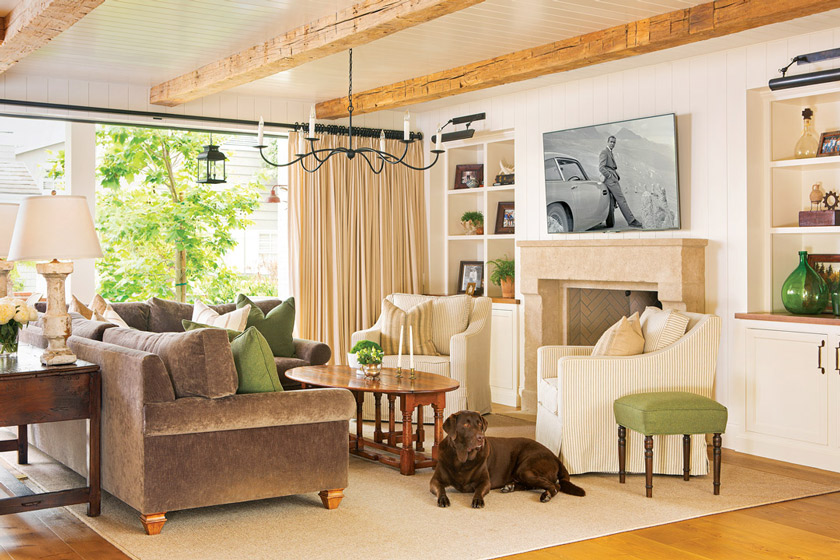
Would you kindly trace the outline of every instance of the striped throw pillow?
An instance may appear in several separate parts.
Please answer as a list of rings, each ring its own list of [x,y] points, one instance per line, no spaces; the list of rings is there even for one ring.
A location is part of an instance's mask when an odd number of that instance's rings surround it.
[[[442,297],[419,296],[412,294],[393,294],[393,303],[398,307],[404,310],[410,309],[421,301],[432,301],[433,305],[432,326],[432,339],[438,353],[444,355],[450,355],[450,340],[455,335],[463,332],[468,328],[471,309],[472,296],[466,295],[457,295]]]
[[[644,352],[646,353],[662,349],[674,343],[684,335],[689,321],[688,317],[672,310],[664,311],[656,307],[647,307],[641,317],[641,326],[645,341]]]
[[[201,302],[196,300],[193,308],[192,321],[198,323],[241,332],[245,330],[251,306],[248,304],[231,312],[221,315]]]
[[[385,355],[396,355],[399,351],[400,326],[404,326],[404,338],[403,355],[409,355],[409,334],[413,329],[414,349],[414,355],[438,355],[431,336],[432,330],[433,302],[429,300],[415,306],[405,312],[385,298],[382,303],[382,317],[380,342]]]

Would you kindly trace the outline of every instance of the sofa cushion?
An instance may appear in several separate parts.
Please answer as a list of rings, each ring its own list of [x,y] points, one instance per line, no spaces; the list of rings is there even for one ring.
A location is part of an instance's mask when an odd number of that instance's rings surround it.
[[[149,327],[150,307],[148,303],[144,302],[115,302],[110,305],[130,327],[141,330],[148,331]]]
[[[393,303],[398,307],[406,311],[410,309],[416,304],[431,300],[433,305],[432,320],[432,339],[438,354],[449,355],[451,338],[455,335],[463,332],[468,328],[471,309],[472,297],[468,295],[457,295],[441,297],[425,296],[414,294],[404,294],[398,293],[393,295]]]
[[[236,309],[228,313],[220,314],[197,299],[193,305],[192,321],[204,324],[211,326],[224,328],[241,332],[245,330],[250,309],[250,304],[240,309]]]
[[[437,356],[438,354],[431,336],[432,328],[433,301],[429,300],[418,304],[408,310],[403,310],[386,298],[382,302],[380,344],[385,355],[399,354],[399,344],[401,327],[404,327],[403,336],[404,344],[402,351],[402,355],[409,355],[410,351],[411,338],[413,337],[413,351],[415,355],[430,355]]]
[[[230,344],[227,334],[223,329],[202,329],[181,333],[161,333],[147,332],[131,329],[114,328],[106,330],[103,336],[104,342],[157,354],[164,363],[171,378],[176,397],[195,397],[216,398],[236,394],[238,380]]]
[[[640,320],[643,335],[645,339],[644,353],[650,352],[662,349],[674,343],[684,335],[689,321],[688,317],[672,310],[664,311],[656,307],[648,307],[644,310]]]
[[[153,297],[146,302],[149,304],[149,331],[156,332],[183,332],[182,319],[192,319],[193,307],[191,304],[182,303]]]
[[[112,323],[86,319],[80,314],[74,312],[70,312],[72,324],[72,335],[102,342],[105,330],[117,327]]]
[[[236,308],[244,308],[247,304],[251,306],[247,322],[248,327],[256,327],[269,343],[275,357],[295,357],[293,334],[295,319],[295,302],[292,296],[279,305],[270,310],[267,314],[257,305],[244,295],[238,294],[236,298]]]
[[[237,393],[255,393],[279,391],[283,390],[270,346],[261,333],[254,327],[249,327],[230,342],[239,381]]]
[[[274,360],[278,378],[284,389],[298,389],[302,386],[299,382],[289,379],[286,375],[287,371],[294,368],[312,365],[310,362],[299,358],[275,357]]]
[[[629,317],[623,317],[606,331],[602,335],[597,342],[592,352],[591,356],[629,356],[641,354],[644,349],[645,343],[639,319],[638,312]]]
[[[266,314],[279,305],[283,303],[283,300],[276,298],[264,298],[266,299],[252,300],[251,305],[255,305]],[[220,314],[228,313],[237,309],[236,303],[226,303],[224,304],[210,305],[209,307]]]

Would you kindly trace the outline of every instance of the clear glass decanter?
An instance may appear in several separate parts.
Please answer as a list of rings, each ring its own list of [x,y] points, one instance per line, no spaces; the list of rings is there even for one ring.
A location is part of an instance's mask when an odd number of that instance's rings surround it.
[[[806,108],[802,111],[803,121],[803,133],[795,145],[795,159],[815,157],[817,153],[819,141],[814,129],[812,121],[813,112],[810,108]]]

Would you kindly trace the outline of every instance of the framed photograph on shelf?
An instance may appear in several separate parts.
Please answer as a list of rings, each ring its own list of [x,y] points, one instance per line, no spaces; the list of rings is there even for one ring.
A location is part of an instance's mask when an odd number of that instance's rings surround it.
[[[496,221],[494,233],[497,234],[511,234],[515,233],[515,217],[514,202],[499,202],[497,210]]]
[[[483,186],[484,182],[483,168],[483,164],[461,164],[456,166],[454,189],[458,189],[475,188]]]
[[[823,132],[820,137],[819,148],[818,147],[817,157],[833,156],[840,155],[840,131],[831,131],[829,132]]]
[[[830,290],[835,286],[840,285],[840,254],[808,254],[808,264],[824,279]],[[832,306],[830,300],[823,313],[832,313]]]
[[[466,293],[470,283],[475,285],[472,295],[479,296],[483,294],[483,281],[484,263],[481,261],[460,261],[457,293]]]
[[[476,286],[474,282],[469,282],[467,285],[465,293],[470,296],[474,296],[475,294],[475,290]]]

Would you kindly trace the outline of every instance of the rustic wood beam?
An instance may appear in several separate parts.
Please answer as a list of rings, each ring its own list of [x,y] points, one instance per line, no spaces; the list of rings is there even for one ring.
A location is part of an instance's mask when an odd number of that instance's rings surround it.
[[[622,25],[415,78],[354,94],[354,114],[393,109],[455,95],[661,50],[806,16],[840,7],[840,0],[817,2],[810,0],[719,0],[636,21]],[[344,97],[317,103],[316,110],[318,118],[333,119],[347,116],[348,99]]]
[[[239,86],[372,41],[479,3],[485,0],[365,0],[350,7],[273,38],[151,88],[150,102],[157,105],[175,106],[191,100]]]
[[[29,54],[40,48],[102,4],[105,0],[21,0],[3,20],[3,32],[0,47],[0,73],[4,72]]]

